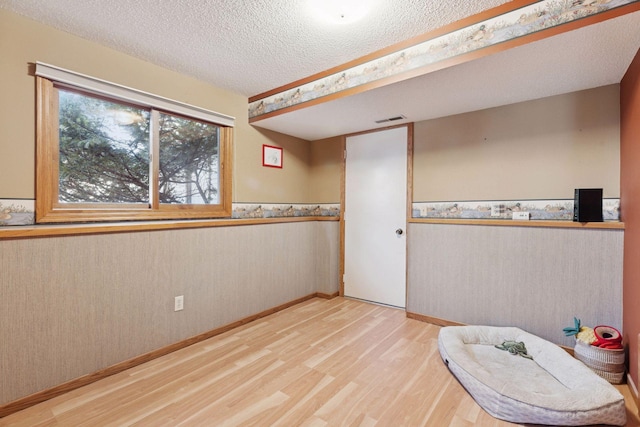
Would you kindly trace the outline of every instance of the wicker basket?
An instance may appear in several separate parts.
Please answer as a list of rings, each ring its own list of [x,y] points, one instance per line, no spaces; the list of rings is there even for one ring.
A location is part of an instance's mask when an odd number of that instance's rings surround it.
[[[575,357],[590,368],[597,374],[608,381],[613,384],[620,384],[624,382],[625,368],[625,349],[604,349],[587,344],[577,339],[574,351]]]

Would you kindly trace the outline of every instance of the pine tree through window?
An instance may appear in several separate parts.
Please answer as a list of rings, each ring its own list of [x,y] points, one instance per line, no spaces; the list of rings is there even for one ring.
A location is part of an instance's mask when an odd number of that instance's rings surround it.
[[[150,116],[149,112],[139,108],[100,99],[83,94],[59,89],[59,184],[58,203],[138,203],[149,204],[150,148],[149,130],[150,126]]]
[[[200,110],[196,110],[196,117],[189,117],[180,103],[178,112],[164,110],[95,92],[38,76],[38,128],[36,216],[38,222],[64,222],[148,219],[179,219],[229,217],[231,210],[231,127],[202,119]]]

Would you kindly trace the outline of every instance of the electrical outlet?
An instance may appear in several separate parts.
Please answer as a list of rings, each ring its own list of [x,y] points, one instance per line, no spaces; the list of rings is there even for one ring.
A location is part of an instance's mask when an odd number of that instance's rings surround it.
[[[528,220],[530,219],[530,215],[529,212],[513,212],[512,217],[513,220]]]
[[[178,296],[177,295],[174,299],[174,311],[180,311],[184,309],[184,296],[182,295]]]

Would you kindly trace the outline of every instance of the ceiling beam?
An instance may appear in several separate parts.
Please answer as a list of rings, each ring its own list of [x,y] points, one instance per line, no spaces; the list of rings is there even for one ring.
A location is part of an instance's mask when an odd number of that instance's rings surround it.
[[[261,120],[378,88],[484,57],[500,52],[640,10],[640,0],[617,1],[607,0],[568,0],[560,2],[553,0],[534,1],[528,0],[515,0],[365,56],[333,68],[249,98],[249,122],[253,123]]]

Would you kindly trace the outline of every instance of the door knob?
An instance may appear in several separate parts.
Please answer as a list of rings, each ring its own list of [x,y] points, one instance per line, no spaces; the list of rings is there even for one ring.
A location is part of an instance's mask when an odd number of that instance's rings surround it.
[[[403,230],[400,228],[399,228],[394,232],[399,236],[403,234]]]

